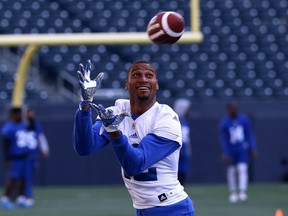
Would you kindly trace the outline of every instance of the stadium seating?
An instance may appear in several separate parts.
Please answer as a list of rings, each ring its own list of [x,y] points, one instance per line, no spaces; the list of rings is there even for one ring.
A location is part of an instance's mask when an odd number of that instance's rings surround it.
[[[75,46],[41,47],[39,54],[40,70],[53,80],[63,72],[68,72],[74,77],[79,63],[91,59],[96,71],[107,71],[109,82],[103,82],[103,88],[123,88],[127,69],[130,63],[139,59],[144,59],[154,62],[158,70],[160,89],[159,98],[189,97],[193,100],[226,100],[230,99],[247,100],[265,100],[286,99],[288,95],[288,77],[287,73],[288,65],[286,58],[288,50],[287,22],[288,0],[248,0],[238,1],[228,0],[224,1],[210,0],[201,1],[201,29],[205,37],[203,43],[195,44],[164,46],[152,45],[82,46]],[[2,0],[0,4],[0,34],[40,33],[53,33],[106,32],[146,31],[146,26],[151,17],[159,11],[172,10],[184,14],[188,31],[190,27],[189,1],[136,0],[132,1],[128,0],[56,0],[52,1],[38,0]],[[1,99],[9,99],[11,95],[11,85],[13,77],[8,78],[5,72],[5,66],[2,65],[0,73],[1,79],[0,95]],[[40,100],[49,97],[48,92],[41,93]],[[33,92],[33,83],[26,86],[28,92]]]

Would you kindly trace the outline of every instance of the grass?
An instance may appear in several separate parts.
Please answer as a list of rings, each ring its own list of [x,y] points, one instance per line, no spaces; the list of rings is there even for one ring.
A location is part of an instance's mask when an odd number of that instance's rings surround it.
[[[214,216],[274,216],[277,208],[282,209],[288,215],[288,185],[277,185],[258,184],[249,186],[249,198],[247,202],[242,203],[238,203],[232,204],[228,202],[228,195],[226,187],[222,185],[221,186],[193,187],[189,187],[189,192],[195,198],[194,201],[196,215],[203,216],[213,215]]]
[[[34,208],[30,209],[20,209],[10,210],[0,209],[0,216],[12,216],[16,215],[27,216],[134,216],[134,211],[130,197],[124,186],[85,187],[36,187],[35,192],[36,204]],[[195,216],[274,216],[277,209],[283,209],[284,216],[288,215],[288,184],[254,184],[249,186],[249,200],[244,203],[229,204],[228,199],[228,195],[226,185],[187,185],[185,189],[192,199],[194,203],[195,211]]]

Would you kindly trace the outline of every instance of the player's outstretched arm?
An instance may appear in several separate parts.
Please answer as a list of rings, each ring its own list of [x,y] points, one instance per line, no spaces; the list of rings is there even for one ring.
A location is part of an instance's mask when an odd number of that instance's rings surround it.
[[[74,123],[74,129],[73,133],[74,139],[74,147],[76,152],[80,155],[87,155],[92,153],[96,151],[104,146],[109,143],[109,138],[107,134],[99,135],[99,131],[102,125],[102,122],[97,123],[97,122],[93,125],[91,117],[91,110],[88,110],[92,102],[98,88],[100,88],[101,83],[104,76],[103,72],[99,73],[95,79],[90,79],[91,73],[91,62],[89,59],[85,67],[81,63],[79,66],[79,70],[77,71],[78,79],[81,91],[81,97],[82,101],[79,106],[79,110],[77,110]]]
[[[94,97],[98,88],[100,88],[101,84],[102,81],[104,77],[104,73],[103,72],[99,73],[95,79],[91,79],[91,62],[92,61],[88,60],[86,66],[84,67],[85,66],[81,63],[80,62],[79,68],[78,72],[77,70],[78,80],[80,85],[81,91],[82,106],[88,105],[89,104],[93,101],[93,97]]]

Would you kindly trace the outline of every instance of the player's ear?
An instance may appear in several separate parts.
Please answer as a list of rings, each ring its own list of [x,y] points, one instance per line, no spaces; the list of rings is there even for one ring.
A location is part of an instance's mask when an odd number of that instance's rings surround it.
[[[158,91],[159,87],[159,84],[157,82],[157,86],[156,88]]]
[[[125,89],[128,90],[127,79],[125,82]]]

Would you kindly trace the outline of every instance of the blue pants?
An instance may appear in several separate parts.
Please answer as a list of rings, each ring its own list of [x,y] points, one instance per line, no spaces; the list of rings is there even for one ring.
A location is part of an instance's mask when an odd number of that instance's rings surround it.
[[[165,206],[161,206],[152,208],[144,209],[136,209],[136,216],[194,216],[194,209],[192,201],[188,196],[187,198],[177,203],[171,205]]]
[[[240,151],[232,151],[231,155],[230,155],[232,159],[232,164],[237,165],[235,164],[242,163],[248,163],[249,161],[249,151],[246,149],[244,149]]]
[[[27,160],[26,164],[26,168],[25,185],[25,193],[24,193],[26,198],[33,198],[33,182],[35,170],[35,165],[36,161],[34,160]]]
[[[25,179],[25,174],[26,176],[25,172],[26,166],[26,160],[22,159],[24,160],[12,160],[10,163],[10,177],[14,179]]]
[[[11,161],[10,173],[10,177],[16,179],[21,179],[25,181],[25,191],[24,195],[28,198],[33,198],[33,179],[35,171],[35,160],[24,159],[22,160],[15,160]]]

